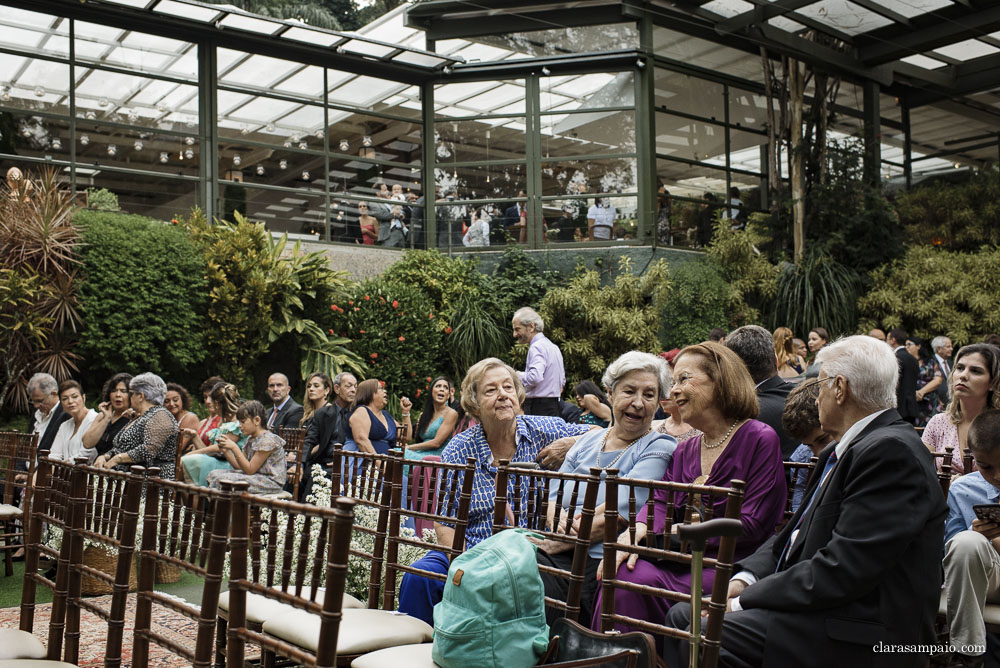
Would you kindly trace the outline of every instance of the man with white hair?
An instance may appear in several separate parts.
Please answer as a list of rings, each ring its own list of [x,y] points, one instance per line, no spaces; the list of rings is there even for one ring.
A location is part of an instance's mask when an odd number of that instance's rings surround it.
[[[933,338],[931,342],[931,347],[934,352],[935,358],[941,370],[944,381],[938,387],[936,391],[940,402],[942,406],[947,406],[950,399],[950,392],[948,378],[951,372],[951,359],[953,351],[953,344],[949,337],[941,335]]]
[[[940,562],[946,507],[930,455],[913,428],[895,410],[899,365],[891,348],[871,337],[858,335],[839,340],[818,352],[821,367],[817,402],[821,427],[837,440],[823,451],[800,508],[778,534],[735,566],[723,631],[719,666],[844,666],[848,665],[925,666],[928,654],[915,646],[935,643],[934,623],[941,587]],[[676,627],[686,627],[690,606],[674,606],[667,622]],[[687,650],[685,644],[671,644],[670,652]]]
[[[524,307],[516,311],[512,319],[513,336],[517,342],[529,345],[526,363],[526,371],[518,372],[525,389],[526,399],[522,408],[525,414],[560,417],[561,413],[559,402],[565,382],[565,374],[562,355],[558,347],[543,335],[544,323],[537,311],[528,307]]]
[[[27,391],[30,403],[35,410],[30,417],[28,432],[38,434],[38,451],[50,449],[61,424],[72,417],[62,409],[58,394],[58,383],[54,377],[46,373],[36,373],[28,380]]]

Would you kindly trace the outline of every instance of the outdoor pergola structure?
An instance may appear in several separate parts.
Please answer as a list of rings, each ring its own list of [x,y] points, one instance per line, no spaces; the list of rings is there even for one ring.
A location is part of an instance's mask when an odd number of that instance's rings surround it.
[[[239,208],[275,230],[336,242],[349,241],[359,202],[372,199],[379,183],[424,195],[422,229],[410,242],[452,250],[461,248],[460,236],[436,230],[434,187],[456,196],[446,206],[505,207],[519,200],[529,211],[528,247],[542,247],[559,218],[582,219],[596,196],[610,199],[631,239],[616,243],[654,245],[658,182],[678,201],[698,201],[706,191],[724,197],[731,186],[739,187],[749,207],[765,208],[767,174],[783,165],[769,165],[762,49],[772,58],[788,56],[841,78],[831,135],[863,138],[867,179],[912,181],[925,174],[956,166],[981,167],[1000,160],[1000,34],[1000,4],[983,0],[589,0],[561,2],[431,0],[401,7],[355,33],[340,33],[189,0],[0,0],[0,163],[60,168],[74,188],[106,187],[118,194],[124,209],[166,219],[200,205],[211,217]]]

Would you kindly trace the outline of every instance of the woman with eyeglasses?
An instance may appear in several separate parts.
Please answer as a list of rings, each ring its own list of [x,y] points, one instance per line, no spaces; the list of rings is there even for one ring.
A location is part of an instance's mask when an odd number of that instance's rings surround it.
[[[379,224],[377,219],[369,213],[369,204],[363,202],[358,203],[359,217],[359,224],[362,234],[362,243],[365,245],[375,245],[379,234]]]
[[[932,452],[944,452],[947,446],[954,447],[952,466],[953,471],[960,475],[967,473],[964,466],[964,455],[968,452],[967,437],[972,421],[985,410],[1000,408],[1000,348],[991,344],[980,343],[963,346],[956,356],[954,365],[948,381],[951,389],[951,398],[946,411],[932,417],[923,431],[922,440]],[[940,470],[941,460],[937,459],[936,464]]]

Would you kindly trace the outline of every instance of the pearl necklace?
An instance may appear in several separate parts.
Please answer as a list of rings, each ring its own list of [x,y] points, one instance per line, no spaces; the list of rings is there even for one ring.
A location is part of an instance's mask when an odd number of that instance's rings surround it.
[[[736,420],[731,426],[724,436],[720,440],[716,442],[711,444],[703,440],[702,442],[702,446],[707,449],[714,449],[719,447],[728,440],[731,435],[735,429],[742,421]]]
[[[610,433],[610,428],[606,430],[602,440],[601,447],[597,457],[597,465],[602,468],[603,471],[613,467],[632,446],[651,432],[651,428],[630,443],[618,453],[618,454],[610,463],[605,466],[601,467],[600,460],[601,455],[605,453],[606,444]]]

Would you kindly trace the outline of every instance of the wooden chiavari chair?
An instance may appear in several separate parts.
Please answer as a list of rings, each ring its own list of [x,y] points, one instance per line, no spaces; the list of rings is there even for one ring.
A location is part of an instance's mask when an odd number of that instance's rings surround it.
[[[580,622],[581,595],[592,531],[597,496],[601,482],[601,469],[591,468],[589,475],[563,473],[522,467],[505,460],[498,466],[493,526],[493,534],[512,526],[525,527],[549,540],[572,545],[572,563],[570,571],[539,564],[541,574],[568,580],[566,601],[562,601],[547,596],[545,602],[547,607],[554,609],[558,615]],[[574,520],[574,512],[563,507],[562,499],[569,493],[569,509],[580,507],[580,521],[575,535],[571,532]],[[550,502],[551,495],[555,493],[555,500]],[[586,625],[591,620],[582,620]]]
[[[27,534],[26,528],[28,515],[23,510],[29,508],[36,462],[38,435],[16,432],[0,432],[0,494],[0,549],[3,553],[5,565],[5,578],[13,575],[13,553],[24,545]]]
[[[291,486],[290,492],[292,500],[298,500],[299,494],[299,489],[303,476],[301,455],[307,429],[294,427],[279,427],[278,434],[285,442],[286,460],[289,464],[287,484]]]
[[[262,666],[275,666],[275,656],[286,657],[302,665],[330,668],[336,665],[339,639],[343,616],[342,609],[355,502],[343,497],[335,500],[332,509],[244,494],[235,497],[233,511],[231,569],[229,584],[231,608],[227,636],[227,666],[243,666],[247,641],[262,647]],[[279,513],[284,514],[286,531],[282,549],[280,577],[283,587],[275,588],[249,571],[260,569],[260,547],[254,536],[266,513],[271,534],[279,522]],[[270,633],[265,620],[262,630],[255,630],[247,622],[247,598],[250,594],[286,610],[276,618],[282,622],[275,633]],[[270,567],[277,558],[277,543],[271,542],[265,557]],[[311,535],[317,536],[315,547],[310,551]],[[321,585],[327,588],[321,597]]]
[[[196,668],[208,668],[212,661],[219,598],[224,562],[227,553],[232,499],[235,492],[245,490],[246,483],[222,482],[222,491],[190,485],[155,477],[160,472],[154,468],[147,471],[145,508],[143,523],[133,647],[133,665],[144,666],[148,664],[150,642],[154,643],[189,661]],[[172,565],[203,579],[201,608],[153,590],[157,563]],[[162,606],[197,622],[194,650],[151,629],[153,604]]]
[[[26,658],[57,660],[61,657],[65,626],[71,542],[70,537],[70,508],[74,478],[79,478],[80,474],[70,463],[48,458],[48,451],[42,451],[39,456],[34,489],[31,500],[31,522],[25,544],[25,572],[22,588],[20,612],[20,630],[25,633],[17,641],[23,648],[17,653]],[[47,650],[30,635],[34,628],[34,617],[38,584],[52,591],[53,598],[48,633]],[[56,563],[56,573],[52,578],[38,572],[41,555]],[[45,543],[45,531],[54,535],[62,535],[58,550]]]
[[[693,561],[688,545],[677,541],[672,528],[677,522],[672,512],[667,512],[665,526],[657,532],[650,518],[646,545],[636,545],[636,519],[641,508],[635,501],[637,488],[642,487],[647,491],[646,511],[649,518],[655,517],[656,494],[664,495],[668,509],[674,509],[683,499],[683,523],[689,523],[693,518],[703,522],[712,519],[715,505],[724,503],[724,517],[739,520],[745,486],[743,481],[733,480],[730,488],[723,487],[618,478],[616,470],[607,470],[606,475],[605,523],[604,532],[604,560],[601,587],[602,594],[601,631],[608,632],[618,622],[652,634],[695,642],[691,634],[659,624],[615,613],[615,591],[619,589],[679,602],[691,602],[691,595],[619,580],[616,571],[616,552],[626,552],[653,561],[669,561],[690,567]],[[712,668],[716,665],[721,642],[722,625],[737,539],[733,536],[719,539],[716,557],[704,557],[703,567],[714,569],[715,575],[710,600],[707,605],[707,622],[702,625],[700,666]],[[618,502],[620,493],[628,495],[629,518],[619,526]],[[619,532],[629,535],[628,543],[619,542]]]
[[[803,483],[803,491],[808,485],[808,480],[815,468],[818,461],[818,457],[812,456],[808,462],[793,462],[785,461],[784,464],[785,475],[788,482],[786,504],[783,518],[776,530],[780,530],[789,519],[793,516],[795,511],[794,504],[794,496],[797,489],[799,480],[803,472],[806,472],[806,477]]]

